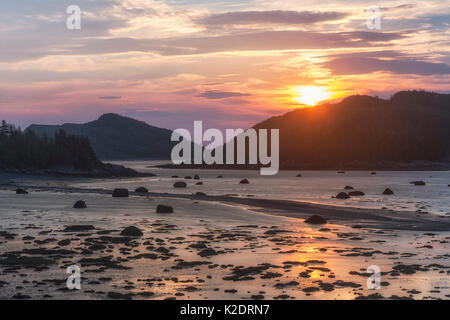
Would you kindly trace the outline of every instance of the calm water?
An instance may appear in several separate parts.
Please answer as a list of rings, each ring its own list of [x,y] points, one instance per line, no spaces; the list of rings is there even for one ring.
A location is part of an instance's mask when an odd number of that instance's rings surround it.
[[[164,162],[158,161],[119,162],[141,172],[154,172],[157,177],[115,181],[107,180],[95,182],[88,186],[111,188],[120,186],[132,189],[142,185],[148,187],[151,191],[160,192],[194,193],[198,191],[216,195],[233,194],[241,196],[249,196],[274,199],[286,199],[336,205],[370,208],[385,208],[397,210],[421,210],[427,212],[439,214],[450,214],[450,171],[380,171],[375,175],[371,175],[369,171],[348,171],[344,174],[339,174],[335,171],[281,171],[275,176],[260,176],[258,170],[187,170],[150,168]],[[347,185],[353,186],[355,190],[363,191],[366,195],[362,197],[353,197],[346,201],[331,198],[342,190]],[[175,190],[172,186],[174,181],[181,180],[187,175],[193,176],[199,174],[205,185],[201,186],[195,185],[196,180],[185,180],[188,184],[188,188]],[[394,190],[395,196],[382,196],[385,187]],[[422,180],[426,182],[426,186],[415,186],[409,183],[415,180]],[[247,178],[251,181],[249,185],[240,185],[239,181],[243,178]],[[170,178],[174,175],[178,175],[180,179]],[[301,172],[302,178],[294,177]],[[215,178],[219,175],[223,175],[223,179]]]

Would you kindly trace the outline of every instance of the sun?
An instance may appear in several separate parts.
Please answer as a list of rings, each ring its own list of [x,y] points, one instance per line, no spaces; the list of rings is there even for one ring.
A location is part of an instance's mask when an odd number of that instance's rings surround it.
[[[329,99],[331,97],[331,93],[328,92],[326,88],[322,87],[308,86],[297,87],[293,88],[293,91],[299,95],[293,99],[300,103],[307,105],[313,106],[317,104],[318,102]]]

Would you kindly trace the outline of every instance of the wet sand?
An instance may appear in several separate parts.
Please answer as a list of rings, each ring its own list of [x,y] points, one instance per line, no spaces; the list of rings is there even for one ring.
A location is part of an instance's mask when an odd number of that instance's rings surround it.
[[[15,179],[14,183],[0,186],[0,298],[7,299],[261,299],[360,299],[369,298],[448,299],[450,295],[450,275],[449,253],[450,230],[448,217],[406,212],[346,208],[311,204],[285,200],[259,199],[240,196],[211,196],[168,193],[152,192],[143,196],[132,193],[129,198],[111,198],[111,190],[90,187],[87,180],[84,187],[72,187],[74,180]],[[81,267],[81,290],[69,290],[66,286],[66,267],[75,264]],[[369,290],[366,285],[367,268],[374,264],[381,268],[381,290]],[[323,225],[308,225],[303,219],[317,213],[329,221]],[[142,231],[142,236],[121,236],[122,229],[133,225]],[[156,214],[156,207],[160,204],[173,206],[173,214]],[[31,193],[18,196],[12,191],[19,184]],[[73,209],[73,204],[80,199],[86,201],[87,209]],[[90,226],[85,228],[72,228],[79,225]]]

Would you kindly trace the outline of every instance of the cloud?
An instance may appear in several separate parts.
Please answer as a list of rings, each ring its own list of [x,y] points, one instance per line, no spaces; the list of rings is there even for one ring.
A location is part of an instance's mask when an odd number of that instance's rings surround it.
[[[404,38],[403,34],[394,32],[388,33],[359,31],[355,32],[334,32],[326,33],[295,30],[285,30],[281,31],[270,31],[250,32],[230,35],[160,39],[117,38],[89,39],[71,47],[65,52],[59,52],[54,54],[98,54],[132,52],[152,52],[164,55],[188,55],[232,51],[253,51],[276,50],[315,49],[350,48],[365,47],[372,44],[385,44],[391,41]]]
[[[406,9],[411,9],[416,7],[418,5],[414,4],[404,4],[400,5],[392,7],[382,7],[381,10],[384,11],[390,11]]]
[[[218,99],[222,99],[234,97],[250,96],[250,94],[247,94],[235,92],[231,92],[219,91],[212,90],[210,91],[206,91],[197,96],[200,97],[202,97],[208,99],[214,99],[212,100]]]
[[[450,74],[450,65],[443,63],[439,63],[416,60],[408,58],[384,59],[360,56],[352,56],[339,58],[323,63],[322,66],[331,70],[336,75],[361,74],[365,74],[379,71],[383,71],[401,74],[413,74],[426,76],[429,75],[445,75]]]
[[[217,25],[221,26],[228,25],[268,24],[286,24],[297,25],[310,24],[341,19],[349,15],[348,13],[330,11],[332,12],[304,11],[287,11],[276,10],[272,11],[252,11],[230,12],[209,15],[198,20],[197,21],[198,23],[206,25]]]
[[[120,96],[101,96],[103,97],[99,97],[99,99],[106,100],[117,100],[123,98]]]

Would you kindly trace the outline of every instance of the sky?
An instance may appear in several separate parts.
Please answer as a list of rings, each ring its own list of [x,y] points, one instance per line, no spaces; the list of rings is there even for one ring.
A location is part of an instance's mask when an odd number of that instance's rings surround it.
[[[333,102],[353,94],[376,95],[387,98],[399,90],[420,89],[450,93],[450,0],[401,1],[325,0],[165,0],[15,0],[0,2],[0,118],[24,128],[32,123],[46,124],[81,123],[94,120],[104,113],[112,112],[138,119],[153,125],[172,129],[192,127],[194,120],[202,120],[206,128],[247,128],[264,119],[313,104],[320,100]],[[81,8],[80,29],[67,28],[67,21],[72,16],[66,10],[71,4]],[[376,12],[367,8],[376,6],[381,18],[374,20]]]

